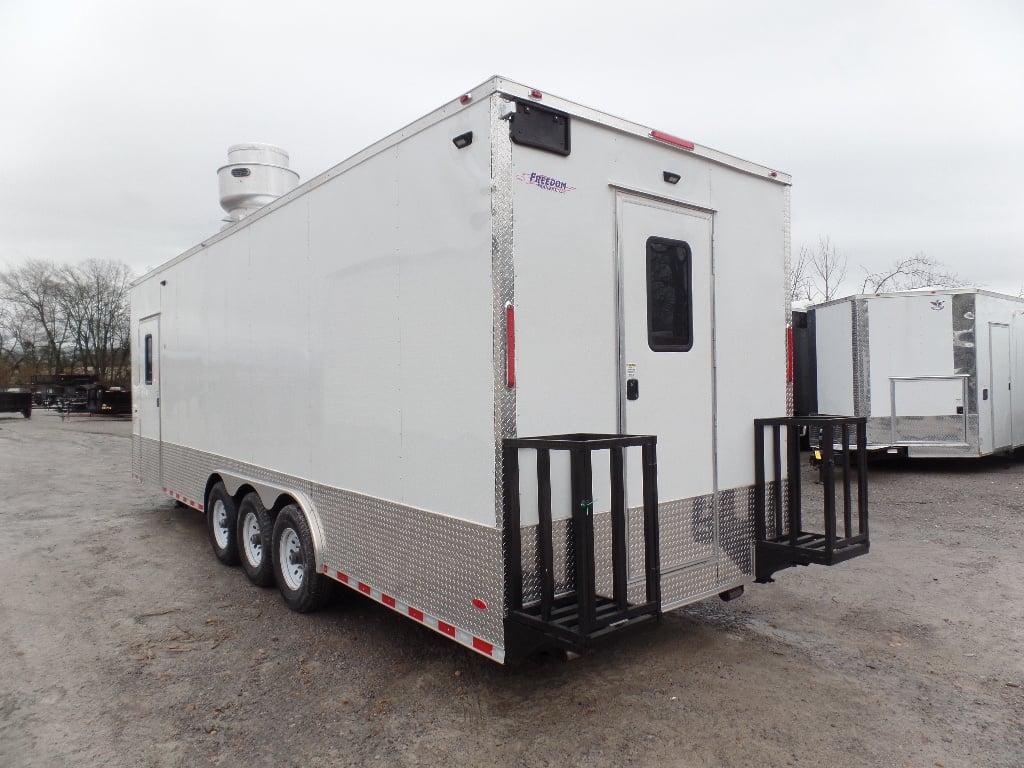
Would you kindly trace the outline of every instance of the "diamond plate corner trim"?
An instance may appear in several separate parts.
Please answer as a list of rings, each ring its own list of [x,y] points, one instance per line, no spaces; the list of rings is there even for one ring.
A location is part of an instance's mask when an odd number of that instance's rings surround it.
[[[507,351],[506,333],[501,331],[507,322],[505,308],[508,303],[514,304],[514,231],[513,206],[514,182],[511,139],[509,127],[502,115],[503,107],[507,107],[507,100],[498,94],[492,94],[490,101],[491,200],[493,370],[494,405],[493,412],[495,437],[494,458],[495,515],[500,556],[500,582],[503,586],[508,579],[505,571],[506,549],[503,533],[505,521],[504,508],[505,491],[504,484],[503,439],[516,437],[516,390],[506,386],[505,368]],[[503,615],[508,612],[507,596],[502,585],[501,601]]]
[[[516,436],[516,390],[506,386],[505,365],[507,350],[505,306],[514,302],[513,224],[513,180],[512,147],[508,124],[502,116],[502,108],[507,102],[502,96],[495,94],[491,96],[490,107],[492,275],[494,421],[495,431],[495,509],[498,531],[502,530],[504,522],[503,502],[504,498],[502,444],[503,439]]]
[[[972,293],[964,293],[952,295],[952,334],[954,373],[968,376],[967,385],[967,401],[964,405],[967,414],[978,414],[977,393],[977,358],[975,313],[976,309],[976,295]]]
[[[163,486],[185,497],[203,501],[207,479],[217,470],[231,471],[305,494],[315,505],[324,527],[325,542],[320,561],[382,591],[487,641],[499,648],[504,648],[504,571],[500,530],[314,482],[190,448],[163,443]],[[142,440],[142,456],[160,456],[160,444],[154,440]],[[148,483],[156,479],[157,464],[147,464],[143,476]],[[481,600],[489,607],[481,611],[472,601]]]
[[[785,288],[784,293],[784,328],[789,328],[792,324],[792,297],[790,291],[790,283],[792,275],[791,232],[791,187],[785,186],[783,190],[783,239]],[[786,416],[793,416],[795,407],[794,392],[794,382],[786,380]],[[783,341],[785,346],[784,359],[788,359],[790,352],[789,348],[788,333],[785,333]]]
[[[858,298],[851,301],[851,325],[854,415],[869,417],[871,406],[870,377],[870,359],[868,313],[868,302],[864,299]]]

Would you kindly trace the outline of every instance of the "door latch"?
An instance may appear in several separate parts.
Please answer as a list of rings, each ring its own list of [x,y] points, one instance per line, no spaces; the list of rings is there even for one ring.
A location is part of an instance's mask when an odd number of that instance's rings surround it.
[[[631,378],[626,381],[626,396],[627,400],[632,401],[638,400],[639,396],[639,384],[638,379]]]

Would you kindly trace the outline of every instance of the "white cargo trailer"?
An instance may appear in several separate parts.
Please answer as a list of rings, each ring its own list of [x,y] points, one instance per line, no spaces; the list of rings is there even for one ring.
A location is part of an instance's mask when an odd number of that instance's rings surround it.
[[[852,296],[812,307],[817,383],[817,409],[822,413],[867,417],[868,449],[884,449],[918,457],[982,456],[1024,446],[1024,299],[972,288],[933,290],[928,289]]]
[[[789,565],[838,561],[867,551],[866,493],[860,487],[857,525],[806,536],[790,503],[797,480],[780,445],[787,409],[786,287],[790,180],[787,175],[496,77],[261,208],[137,281],[132,293],[134,408],[133,475],[207,515],[213,549],[222,562],[240,562],[255,584],[277,583],[287,603],[299,612],[315,608],[333,579],[493,659],[503,661],[547,644],[576,651],[611,631],[708,596],[734,596],[748,583]],[[755,440],[755,418],[768,416],[776,441]]]

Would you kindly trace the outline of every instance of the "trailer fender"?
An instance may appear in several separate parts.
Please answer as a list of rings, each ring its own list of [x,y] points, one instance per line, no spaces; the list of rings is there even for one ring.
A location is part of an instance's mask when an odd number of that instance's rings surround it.
[[[219,475],[229,493],[234,497],[243,486],[249,486],[256,492],[266,509],[272,509],[282,495],[291,496],[302,511],[309,525],[314,541],[317,571],[322,571],[325,536],[321,518],[315,505],[307,494],[292,487],[269,482],[227,470],[217,469],[214,474]]]

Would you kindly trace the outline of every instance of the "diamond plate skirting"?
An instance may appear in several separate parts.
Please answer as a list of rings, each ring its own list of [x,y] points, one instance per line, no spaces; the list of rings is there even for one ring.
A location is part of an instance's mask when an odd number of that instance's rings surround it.
[[[140,473],[145,480],[158,483],[193,500],[204,500],[207,479],[217,471],[233,472],[307,495],[315,505],[326,535],[322,560],[329,566],[503,648],[504,577],[501,534],[496,529],[312,482],[204,452],[165,443],[163,447],[163,478],[156,474],[161,446],[152,440],[140,440],[144,471]],[[473,599],[482,599],[488,606],[484,611],[473,606]]]
[[[967,415],[933,416],[897,416],[894,426],[892,417],[873,417],[867,420],[867,437],[869,446],[883,446],[894,445],[915,448],[915,454],[920,455],[925,452],[935,456],[976,456],[980,450],[979,417],[976,413]]]
[[[133,474],[156,484],[160,483],[160,444],[153,440],[144,440],[138,435],[132,434],[132,468]]]
[[[133,453],[141,457],[138,475],[192,499],[203,501],[208,478],[217,471],[233,472],[307,495],[314,503],[326,534],[322,562],[503,648],[504,581],[503,546],[500,530],[316,483],[200,451],[168,444],[162,445],[163,477],[159,477],[160,444],[133,436]],[[753,578],[754,524],[754,488],[747,486],[718,492],[718,543],[716,545],[713,495],[659,504],[663,605],[667,610],[710,595]],[[642,509],[629,509],[630,599],[643,599],[643,542]],[[595,515],[596,584],[599,592],[612,589],[610,514]],[[555,580],[561,591],[573,590],[570,521],[554,520]],[[540,598],[535,556],[536,528],[525,527],[523,533],[524,599]],[[773,491],[769,483],[767,521],[769,536],[774,530]],[[473,606],[473,600],[483,600],[489,607],[483,611]]]
[[[133,478],[142,477],[142,472],[141,439],[138,435],[132,434],[131,439],[131,469]]]
[[[669,609],[721,591],[753,577],[755,495],[753,485],[718,492],[718,543],[715,542],[714,498],[711,494],[659,504],[659,518],[663,605]],[[628,510],[629,574],[629,600],[638,602],[644,598],[644,545],[641,507]],[[612,534],[610,513],[594,515],[595,545],[595,585],[599,594],[611,594],[613,580],[611,560]],[[572,591],[571,562],[565,562],[572,550],[566,544],[571,534],[570,521],[553,520],[553,548],[556,591]],[[540,584],[536,559],[536,527],[530,526],[522,528],[524,601],[540,599]],[[769,483],[767,493],[767,528],[769,535],[774,535],[774,483]]]

